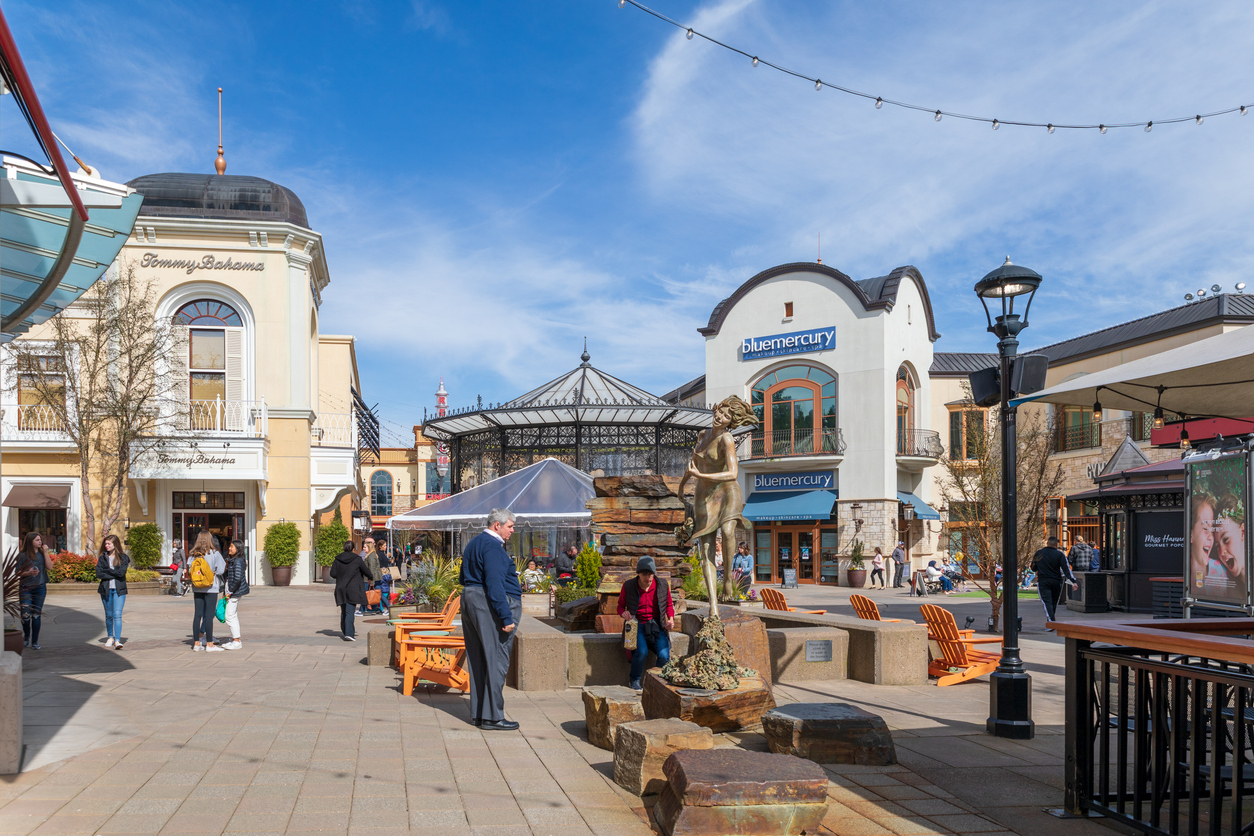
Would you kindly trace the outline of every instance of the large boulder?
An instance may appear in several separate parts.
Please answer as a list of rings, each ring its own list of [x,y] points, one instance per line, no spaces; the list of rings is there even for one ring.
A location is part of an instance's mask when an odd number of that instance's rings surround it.
[[[582,695],[589,742],[600,748],[614,751],[616,731],[621,724],[645,720],[640,694],[630,688],[622,686],[597,686],[584,688]]]
[[[897,763],[892,736],[882,718],[853,705],[836,703],[795,703],[776,708],[762,715],[762,724],[771,752],[792,755],[819,763],[834,763],[879,766]]]
[[[618,726],[615,740],[613,780],[634,795],[657,794],[666,784],[663,767],[669,757],[677,751],[695,749],[709,749],[713,747],[713,735],[710,730],[690,722],[672,718],[625,723]]]

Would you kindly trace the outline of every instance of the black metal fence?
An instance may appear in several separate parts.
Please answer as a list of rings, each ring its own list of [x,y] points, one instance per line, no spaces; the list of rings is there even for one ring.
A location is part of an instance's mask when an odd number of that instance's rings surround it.
[[[1254,831],[1254,801],[1245,797],[1254,792],[1254,670],[1248,665],[1190,655],[1124,646],[1104,646],[1071,637],[1067,638],[1066,808],[1074,815],[1093,811],[1147,834],[1246,834]]]

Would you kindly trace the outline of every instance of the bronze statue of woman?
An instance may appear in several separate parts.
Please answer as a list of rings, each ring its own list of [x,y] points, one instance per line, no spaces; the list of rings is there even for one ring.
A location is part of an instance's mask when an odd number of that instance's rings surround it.
[[[711,614],[716,616],[718,598],[715,544],[720,537],[725,560],[736,553],[736,527],[750,528],[742,514],[744,503],[738,480],[738,464],[731,430],[759,423],[751,406],[741,398],[733,395],[714,406],[712,427],[701,436],[677,491],[682,496],[688,479],[696,479],[695,498],[692,509],[693,531],[691,538],[696,541],[711,605]],[[731,571],[729,561],[725,566],[725,587],[731,588]]]

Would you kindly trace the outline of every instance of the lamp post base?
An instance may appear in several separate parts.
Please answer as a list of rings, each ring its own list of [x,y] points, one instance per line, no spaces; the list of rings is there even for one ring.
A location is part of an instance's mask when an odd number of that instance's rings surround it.
[[[1004,738],[1025,740],[1034,738],[1034,723],[1031,717],[1031,677],[1026,673],[1004,673],[1000,670],[992,673],[990,677],[990,716],[986,722],[987,732],[991,735]]]

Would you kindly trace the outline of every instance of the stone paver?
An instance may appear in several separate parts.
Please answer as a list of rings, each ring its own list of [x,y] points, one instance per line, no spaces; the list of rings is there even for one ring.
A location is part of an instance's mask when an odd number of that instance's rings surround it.
[[[395,670],[364,666],[365,642],[343,643],[329,590],[318,587],[258,588],[241,604],[244,650],[211,654],[190,652],[191,599],[134,596],[126,605],[123,652],[105,650],[99,601],[93,596],[49,596],[41,650],[25,657],[26,760],[23,774],[0,777],[0,835],[43,833],[299,833],[582,834],[630,836],[654,832],[646,821],[654,799],[631,797],[611,782],[613,754],[586,742],[581,691],[506,694],[507,712],[523,726],[513,733],[481,732],[469,724],[466,697],[422,691],[404,698]],[[928,686],[889,688],[844,680],[775,688],[779,703],[836,700],[882,715],[894,735],[900,763],[884,767],[827,764],[830,805],[823,832],[846,834],[1023,833],[1097,834],[1097,822],[1051,820],[1039,808],[1061,804],[1061,644],[1047,634],[1028,634],[1023,642],[1025,658],[1037,679],[1034,700],[1039,737],[1029,742],[996,741],[983,734],[989,696],[986,681],[945,689]],[[848,589],[787,590],[793,603],[847,609]],[[765,739],[753,732],[716,736],[716,744],[766,751]],[[907,617],[914,601],[889,590],[879,602],[887,617]]]

